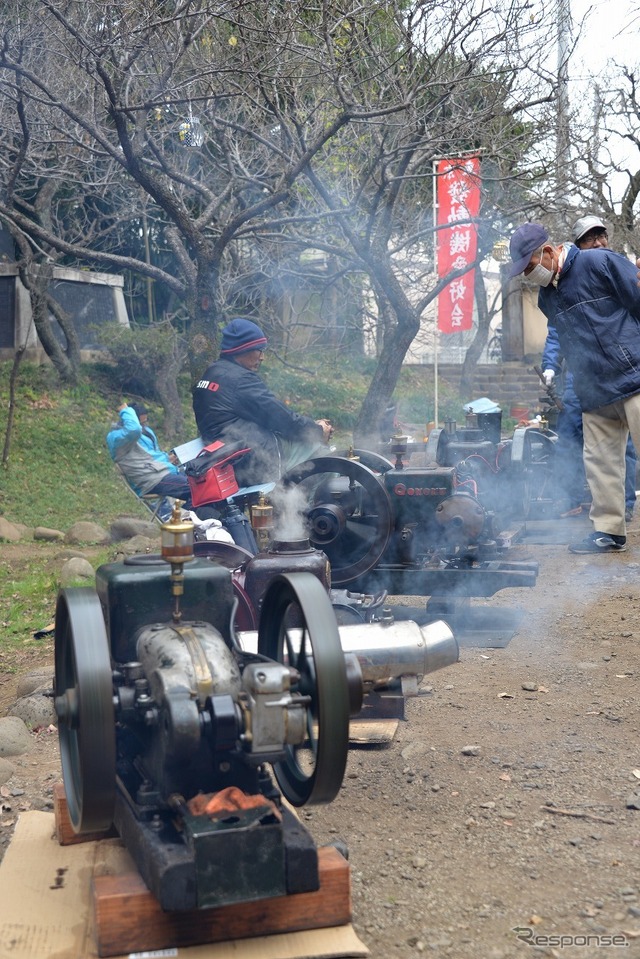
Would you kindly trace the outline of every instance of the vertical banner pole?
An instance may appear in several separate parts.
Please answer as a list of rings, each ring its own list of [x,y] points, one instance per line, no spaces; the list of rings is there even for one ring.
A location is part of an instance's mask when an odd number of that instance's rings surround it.
[[[439,297],[435,297],[435,302],[434,319],[434,424],[435,428],[439,428],[439,410],[438,369],[439,329]],[[438,202],[437,179],[437,161],[434,160],[432,164],[433,174],[433,218],[434,230],[433,253],[434,273],[435,281],[436,285],[438,281],[438,235],[437,224],[438,220],[437,211]]]

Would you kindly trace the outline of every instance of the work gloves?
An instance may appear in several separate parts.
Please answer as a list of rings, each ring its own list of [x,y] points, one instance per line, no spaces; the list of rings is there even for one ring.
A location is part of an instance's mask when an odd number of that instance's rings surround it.
[[[552,369],[547,369],[543,371],[543,376],[545,384],[547,387],[551,386],[555,377],[555,371]]]

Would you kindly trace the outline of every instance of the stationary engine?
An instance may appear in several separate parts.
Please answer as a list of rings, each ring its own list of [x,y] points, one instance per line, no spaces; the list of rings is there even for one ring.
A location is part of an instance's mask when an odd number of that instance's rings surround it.
[[[500,561],[490,511],[485,509],[464,465],[447,466],[434,462],[418,467],[405,464],[406,440],[394,448],[395,463],[374,452],[355,450],[344,456],[328,456],[311,459],[284,476],[284,486],[300,488],[308,505],[304,512],[310,543],[327,554],[331,563],[332,585],[373,592],[381,588],[398,595],[453,596],[488,596],[505,587],[535,585],[538,565]]]
[[[425,450],[425,462],[430,465],[455,467],[462,482],[477,498],[487,512],[497,517],[498,523],[547,518],[554,503],[553,468],[557,436],[544,419],[537,421],[538,426],[518,426],[510,439],[502,439],[500,433],[500,412],[481,414],[468,413],[461,428],[453,421],[446,422],[444,428],[431,431]]]
[[[240,643],[235,628],[238,605],[229,570],[207,558],[193,558],[193,526],[181,520],[179,508],[162,528],[162,555],[134,557],[98,568],[95,589],[64,589],[58,597],[55,634],[55,697],[66,798],[73,828],[79,835],[102,830],[114,823],[146,883],[164,908],[180,910],[263,899],[318,889],[318,853],[311,835],[282,801],[282,794],[293,805],[330,802],[340,789],[347,759],[350,717],[360,711],[364,694],[394,682],[414,687],[424,674],[458,660],[457,643],[444,622],[423,628],[404,622],[394,636],[391,617],[383,623],[338,628],[325,583],[314,574],[274,569],[261,599],[260,625],[254,647]]]

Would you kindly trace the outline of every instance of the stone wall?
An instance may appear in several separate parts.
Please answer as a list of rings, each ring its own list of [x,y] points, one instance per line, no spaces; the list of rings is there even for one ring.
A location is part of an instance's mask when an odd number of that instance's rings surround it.
[[[480,364],[476,367],[474,382],[473,395],[460,397],[465,403],[480,397],[488,397],[499,405],[505,416],[509,416],[512,406],[528,406],[531,412],[539,409],[539,397],[544,395],[544,389],[532,365],[513,362],[512,363]],[[457,365],[442,365],[438,367],[440,380],[448,383],[458,392],[461,374],[461,367]]]

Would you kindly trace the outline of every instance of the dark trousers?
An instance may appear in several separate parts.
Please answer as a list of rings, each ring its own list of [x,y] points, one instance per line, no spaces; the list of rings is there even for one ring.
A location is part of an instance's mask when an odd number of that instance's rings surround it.
[[[172,497],[184,501],[185,508],[189,510],[192,508],[191,499],[191,492],[187,478],[182,474],[168,474],[148,492],[155,494]]]

